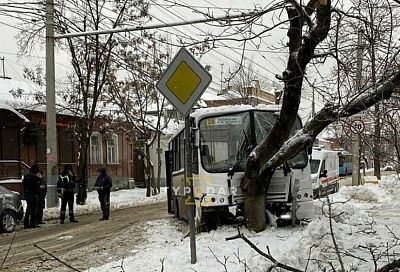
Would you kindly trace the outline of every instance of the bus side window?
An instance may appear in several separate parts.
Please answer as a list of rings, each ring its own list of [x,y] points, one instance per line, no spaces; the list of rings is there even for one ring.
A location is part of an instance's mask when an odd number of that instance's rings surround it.
[[[339,160],[339,167],[343,166],[344,162],[344,157],[340,157]]]

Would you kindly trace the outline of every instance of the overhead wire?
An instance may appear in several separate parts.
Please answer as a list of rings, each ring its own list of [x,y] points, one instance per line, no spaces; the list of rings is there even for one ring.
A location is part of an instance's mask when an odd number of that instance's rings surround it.
[[[216,53],[218,54],[234,62],[234,63],[238,63],[237,60],[235,60],[232,58],[223,54],[224,53]],[[187,20],[180,15],[178,16],[167,9],[167,13],[168,12],[176,16],[177,17],[186,21]],[[196,28],[204,33],[206,33],[200,29],[197,26]],[[266,70],[269,72],[273,74],[275,74],[271,71]],[[265,70],[264,68],[266,67],[261,66],[261,68]],[[180,33],[185,34],[184,32],[180,31]],[[157,20],[161,21],[160,19],[156,18]],[[186,37],[188,37],[188,34],[186,34]],[[270,80],[272,79],[267,78],[266,79]],[[167,33],[171,34],[171,32],[169,32]],[[223,45],[226,46],[226,44]],[[192,31],[191,33],[193,33]],[[154,19],[154,16],[153,17]],[[140,49],[140,46],[139,47]]]

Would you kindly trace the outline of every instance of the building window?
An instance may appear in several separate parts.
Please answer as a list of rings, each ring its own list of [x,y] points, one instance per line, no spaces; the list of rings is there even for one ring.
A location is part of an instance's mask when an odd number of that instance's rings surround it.
[[[118,136],[115,134],[113,134],[107,141],[107,163],[118,163]]]
[[[94,133],[93,133],[90,139],[90,147],[91,163],[102,163],[101,157],[102,151],[101,142],[101,134],[97,132],[96,132]]]

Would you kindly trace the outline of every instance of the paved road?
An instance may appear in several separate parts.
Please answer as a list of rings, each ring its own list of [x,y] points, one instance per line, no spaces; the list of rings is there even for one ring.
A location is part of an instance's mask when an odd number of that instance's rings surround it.
[[[166,202],[134,207],[116,211],[112,211],[110,221],[99,221],[101,214],[93,214],[78,217],[79,223],[66,223],[61,225],[55,220],[48,221],[42,228],[26,230],[20,227],[14,234],[2,234],[0,237],[0,267],[11,244],[11,249],[1,270],[6,271],[67,271],[64,266],[54,260],[48,255],[32,245],[36,244],[42,248],[50,252],[56,256],[81,270],[100,265],[110,261],[110,256],[115,254],[115,258],[122,258],[130,252],[122,251],[119,255],[118,250],[127,245],[133,249],[138,244],[145,239],[144,235],[148,222],[153,220],[169,218],[166,209]]]

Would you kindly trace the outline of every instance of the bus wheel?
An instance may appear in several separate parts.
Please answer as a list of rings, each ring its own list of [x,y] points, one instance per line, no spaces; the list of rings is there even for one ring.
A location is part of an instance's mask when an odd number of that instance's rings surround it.
[[[202,214],[203,216],[203,229],[208,232],[212,230],[216,230],[218,226],[219,224],[220,226],[220,220],[219,213],[215,211],[204,211],[204,209]]]

